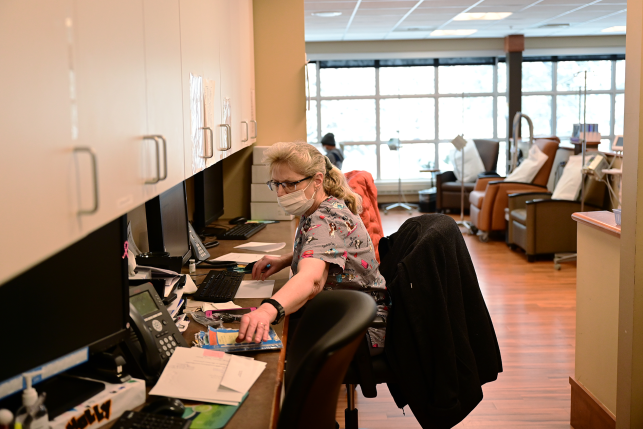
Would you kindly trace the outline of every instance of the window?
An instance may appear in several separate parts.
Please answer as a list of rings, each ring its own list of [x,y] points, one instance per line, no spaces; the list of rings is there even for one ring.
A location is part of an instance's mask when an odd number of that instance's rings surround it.
[[[430,173],[421,173],[420,169],[431,168],[449,169],[452,165],[453,147],[449,142],[458,134],[464,134],[464,138],[500,139],[499,173],[505,173],[506,138],[509,124],[506,93],[508,69],[502,59],[482,59],[405,60],[326,62],[309,64],[310,109],[307,113],[308,141],[317,144],[325,133],[332,132],[345,153],[344,171],[359,169],[371,172],[376,180],[396,180],[399,174],[406,181],[422,181],[430,179]],[[579,86],[584,87],[587,70],[587,123],[597,123],[605,142],[611,141],[615,134],[622,134],[623,124],[624,60],[615,57],[558,58],[524,58],[522,80],[523,92],[522,111],[533,119],[535,135],[558,135],[563,142],[570,137],[574,124],[579,122],[579,104],[582,123],[583,103],[579,96]],[[398,151],[391,151],[386,143],[392,138],[400,138],[403,147]]]

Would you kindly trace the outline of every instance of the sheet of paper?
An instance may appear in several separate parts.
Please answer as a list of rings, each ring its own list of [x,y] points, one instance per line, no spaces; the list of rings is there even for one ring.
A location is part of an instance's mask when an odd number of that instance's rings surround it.
[[[231,301],[228,302],[222,303],[212,303],[208,302],[204,303],[202,307],[202,311],[215,310],[227,310],[237,308],[242,308]]]
[[[156,385],[149,393],[155,395],[208,402],[234,404],[241,401],[243,394],[228,388],[220,386],[223,377],[229,362],[231,355],[220,352],[193,347],[189,348],[177,347],[170,359]]]
[[[270,280],[260,281],[248,280],[250,281],[242,281],[235,298],[267,298],[271,297],[273,292],[274,286],[274,280]]]
[[[232,355],[225,373],[221,382],[221,385],[241,393],[247,392],[263,371],[267,363]]]
[[[279,250],[285,247],[286,243],[285,242],[277,243],[250,242],[249,242],[238,246],[235,246],[235,248],[240,249],[252,251],[271,252]]]
[[[261,254],[239,253],[230,253],[225,255],[224,255],[212,260],[215,261],[233,261],[239,264],[247,264],[255,262],[265,256]],[[270,256],[279,256],[277,255],[267,255]]]
[[[190,276],[186,276],[186,282],[184,287],[183,288],[184,293],[191,294],[196,292],[197,291],[197,287],[193,280]]]

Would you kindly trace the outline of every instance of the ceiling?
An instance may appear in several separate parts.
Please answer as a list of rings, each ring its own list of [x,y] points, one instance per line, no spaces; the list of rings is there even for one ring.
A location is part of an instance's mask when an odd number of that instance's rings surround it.
[[[430,36],[432,30],[476,29],[475,33],[464,38],[501,38],[511,34],[523,34],[527,37],[602,35],[623,33],[604,33],[600,31],[609,27],[626,25],[626,0],[392,0],[305,0],[306,42],[325,41],[388,40],[449,38],[463,38],[463,36]],[[465,12],[513,12],[509,17],[498,21],[454,21],[455,16]],[[313,16],[313,12],[341,12],[340,16],[332,17]],[[563,27],[555,24],[569,24]]]

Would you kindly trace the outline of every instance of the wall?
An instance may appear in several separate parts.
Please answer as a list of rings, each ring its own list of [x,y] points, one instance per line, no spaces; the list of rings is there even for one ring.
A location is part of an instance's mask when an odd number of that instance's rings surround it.
[[[268,146],[280,141],[306,140],[307,134],[306,128],[305,61],[304,0],[254,0],[254,14],[255,80],[256,86],[256,108],[259,133],[256,146]]]
[[[616,427],[620,429],[643,427],[643,338],[643,269],[643,251],[637,251],[643,248],[643,210],[638,210],[638,202],[643,202],[643,186],[637,186],[643,181],[642,172],[637,166],[643,165],[643,151],[638,151],[643,137],[640,132],[640,116],[643,111],[643,101],[641,97],[641,69],[643,58],[643,32],[640,24],[643,19],[643,4],[639,2],[628,2],[627,20],[626,63],[624,134],[625,143],[623,165],[622,204],[622,228],[619,303],[619,320]]]
[[[255,86],[256,117],[258,128],[257,146],[268,146],[280,141],[306,140],[305,76],[304,71],[305,57],[304,10],[303,0],[255,0],[253,4],[254,18]],[[228,219],[238,216],[250,217],[250,192],[252,156],[252,148],[248,147],[223,160],[224,186],[224,204],[225,210],[223,218]]]
[[[400,58],[429,58],[479,56],[505,56],[503,38],[486,39],[481,38],[460,39],[377,41],[331,42],[312,42],[306,43],[306,51],[310,60],[339,59],[377,59]],[[584,37],[546,37],[526,38],[524,56],[545,55],[615,54],[620,53],[625,53],[625,36],[586,36]]]

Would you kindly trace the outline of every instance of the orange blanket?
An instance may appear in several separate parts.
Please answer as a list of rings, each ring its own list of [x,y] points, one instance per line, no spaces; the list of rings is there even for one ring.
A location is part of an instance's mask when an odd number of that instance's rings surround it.
[[[380,214],[377,203],[377,189],[374,183],[373,177],[370,173],[365,171],[355,170],[344,174],[351,189],[362,197],[362,202],[363,210],[360,216],[369,234],[375,250],[376,259],[380,262],[378,247],[380,239],[383,237],[383,229]]]

